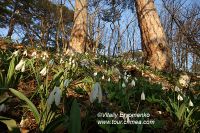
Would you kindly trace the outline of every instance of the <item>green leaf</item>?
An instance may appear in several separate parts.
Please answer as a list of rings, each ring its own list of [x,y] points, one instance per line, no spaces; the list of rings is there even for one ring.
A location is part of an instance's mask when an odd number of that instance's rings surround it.
[[[78,104],[76,100],[77,99],[75,99],[72,104],[72,105],[70,113],[70,123],[69,127],[70,125],[69,129],[69,133],[80,133],[81,129],[81,122],[80,113],[80,109]]]
[[[188,127],[189,125],[190,120],[192,113],[193,115],[194,110],[195,109],[192,109],[187,116],[185,120],[185,123]]]
[[[4,77],[1,70],[0,71],[0,87],[3,87],[4,85]]]
[[[0,100],[0,105],[6,102],[6,101],[11,97],[8,96],[4,97],[1,99]],[[1,97],[2,97],[2,96],[1,95]]]
[[[68,127],[68,120],[69,120],[68,116],[64,115],[58,117],[47,125],[43,132],[46,133],[54,133],[56,128],[60,128],[58,129],[62,128],[64,130],[66,130]]]
[[[169,99],[171,106],[175,111],[176,112],[177,112],[179,108],[178,107],[178,106],[175,101],[172,101],[169,97]]]
[[[15,67],[15,57],[13,58],[12,59],[10,63],[7,75],[6,85],[8,86],[10,83],[12,79],[13,73],[14,75]]]
[[[20,99],[26,102],[29,108],[33,114],[37,123],[39,123],[40,117],[40,115],[36,107],[35,106],[25,95],[18,91],[14,89],[10,88],[9,89],[10,91]]]
[[[17,133],[21,133],[20,132],[19,128],[18,128],[15,120],[1,116],[0,117],[0,121],[5,124],[6,124],[6,125],[8,128],[9,132]]]
[[[176,113],[176,117],[177,116],[179,120],[181,120],[181,116],[182,118],[184,112],[186,111],[186,107],[185,103],[182,103],[180,107]]]

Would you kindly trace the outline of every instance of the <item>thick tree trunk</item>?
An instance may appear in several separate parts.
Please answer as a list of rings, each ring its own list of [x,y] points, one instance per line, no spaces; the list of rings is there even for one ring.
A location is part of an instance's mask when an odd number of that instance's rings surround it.
[[[172,69],[172,58],[171,51],[168,44],[164,31],[159,18],[158,14],[154,5],[154,0],[135,0],[135,4],[137,13],[140,30],[141,31],[142,45],[143,53],[144,51],[145,61],[152,67],[150,68],[161,70],[170,72]]]
[[[87,0],[76,0],[75,6],[74,20],[74,24],[71,35],[71,38],[68,50],[69,53],[73,53],[75,52],[82,53],[86,51],[87,39]]]

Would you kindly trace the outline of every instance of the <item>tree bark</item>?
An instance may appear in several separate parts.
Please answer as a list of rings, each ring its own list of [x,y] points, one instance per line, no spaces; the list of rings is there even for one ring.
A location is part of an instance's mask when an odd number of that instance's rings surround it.
[[[144,54],[145,58],[145,62],[149,64],[151,68],[155,69],[169,72],[172,71],[172,64],[173,66],[172,60],[171,49],[170,51],[169,45],[167,41],[166,36],[165,34],[159,18],[158,14],[154,5],[154,0],[135,0],[135,3],[138,20],[141,34],[142,42],[142,47]]]
[[[73,53],[75,52],[82,53],[86,51],[87,39],[87,0],[76,0],[75,6],[74,21],[74,25],[72,30],[70,44],[69,43],[68,53]]]

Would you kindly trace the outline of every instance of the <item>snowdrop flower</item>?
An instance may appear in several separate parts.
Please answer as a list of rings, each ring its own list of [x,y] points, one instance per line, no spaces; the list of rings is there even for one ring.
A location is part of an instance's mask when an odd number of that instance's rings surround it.
[[[187,87],[190,81],[190,77],[186,74],[185,75],[181,75],[179,79],[179,82],[182,87]]]
[[[130,73],[128,76],[127,74],[127,78],[130,78],[131,77]]]
[[[0,112],[6,112],[6,105],[5,104],[1,104],[0,107]]]
[[[81,66],[84,66],[88,68],[90,63],[89,62],[87,59],[83,59],[81,62]]]
[[[73,63],[69,62],[69,66],[70,65]]]
[[[163,90],[167,90],[167,87],[163,86],[162,89]]]
[[[15,70],[17,71],[21,70],[23,73],[25,70],[25,62],[22,58],[19,63],[16,65]]]
[[[175,90],[176,92],[180,92],[180,88],[176,86],[175,85]]]
[[[54,64],[54,60],[52,58],[49,62],[49,65],[53,66],[52,65]]]
[[[149,82],[151,82],[151,78],[149,78]]]
[[[47,100],[47,103],[50,107],[52,105],[55,100],[56,107],[57,106],[60,104],[60,103],[62,92],[59,87],[54,87],[53,91],[51,92]]]
[[[135,86],[135,82],[136,81],[132,80],[131,85],[131,87],[134,87]]]
[[[69,60],[70,63],[72,61],[72,57],[70,57]]]
[[[119,79],[121,79],[121,76],[119,76]]]
[[[40,72],[41,75],[44,76],[47,74],[47,67],[45,66]]]
[[[127,73],[126,70],[124,74],[126,77]]]
[[[162,113],[162,111],[157,111],[157,113],[161,115]]]
[[[61,57],[60,62],[60,64],[64,63],[64,61]]]
[[[141,100],[145,100],[145,95],[144,90],[141,95]]]
[[[27,53],[27,51],[26,49],[23,53],[24,57],[25,56],[29,55]]]
[[[125,79],[125,82],[128,83],[128,79],[129,78]]]
[[[105,78],[103,74],[102,79],[103,81]]]
[[[111,80],[109,76],[108,81],[109,83]]]
[[[193,103],[190,99],[189,104],[189,106],[192,107],[195,105]]]
[[[123,78],[125,81],[127,78],[125,74]]]
[[[12,54],[12,55],[17,56],[19,55],[19,51],[17,50],[18,51],[14,51]]]
[[[57,107],[60,103],[62,93],[59,87],[56,87],[55,92],[55,103]]]
[[[75,60],[72,60],[72,64],[75,64]]]
[[[98,102],[101,103],[102,99],[102,92],[100,84],[97,82],[96,82],[93,87],[93,89],[90,94],[89,99],[90,97],[90,102],[93,103],[96,99],[97,98],[98,98]]]
[[[45,59],[50,57],[48,55],[47,53],[48,52],[42,52],[41,56],[43,60],[47,60]]]
[[[26,71],[25,70],[25,62],[22,66],[21,71],[22,72]]]
[[[96,72],[92,75],[97,76],[97,72]]]
[[[73,69],[76,65],[74,62],[72,65],[72,67]]]
[[[179,101],[183,101],[183,98],[179,93],[177,98],[178,100]]]
[[[31,56],[34,58],[36,58],[37,54],[37,52],[35,51],[33,52],[32,52]]]
[[[64,81],[64,87],[67,87],[68,86],[70,81],[67,79],[65,80]]]
[[[126,87],[126,86],[124,82],[122,84],[123,89],[124,88]]]

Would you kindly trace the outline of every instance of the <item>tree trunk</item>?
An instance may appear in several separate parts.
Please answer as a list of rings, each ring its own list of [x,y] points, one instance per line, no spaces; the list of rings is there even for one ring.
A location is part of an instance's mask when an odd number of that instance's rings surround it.
[[[73,53],[75,52],[82,53],[86,51],[87,37],[87,0],[76,0],[75,6],[74,21],[74,25],[72,30],[70,44],[69,43],[68,53]]]
[[[16,11],[18,7],[17,2],[17,0],[15,4],[14,3],[14,8],[10,19],[9,22],[9,26],[8,29],[9,27],[8,31],[7,36],[9,38],[11,38],[12,34],[13,34],[14,28],[16,21],[15,19],[16,15]]]
[[[142,48],[144,53],[145,59],[145,61],[149,64],[151,68],[170,72],[172,69],[172,58],[171,51],[168,44],[164,31],[159,18],[158,14],[154,5],[154,0],[135,0],[135,3],[138,20],[141,34],[142,42]]]

